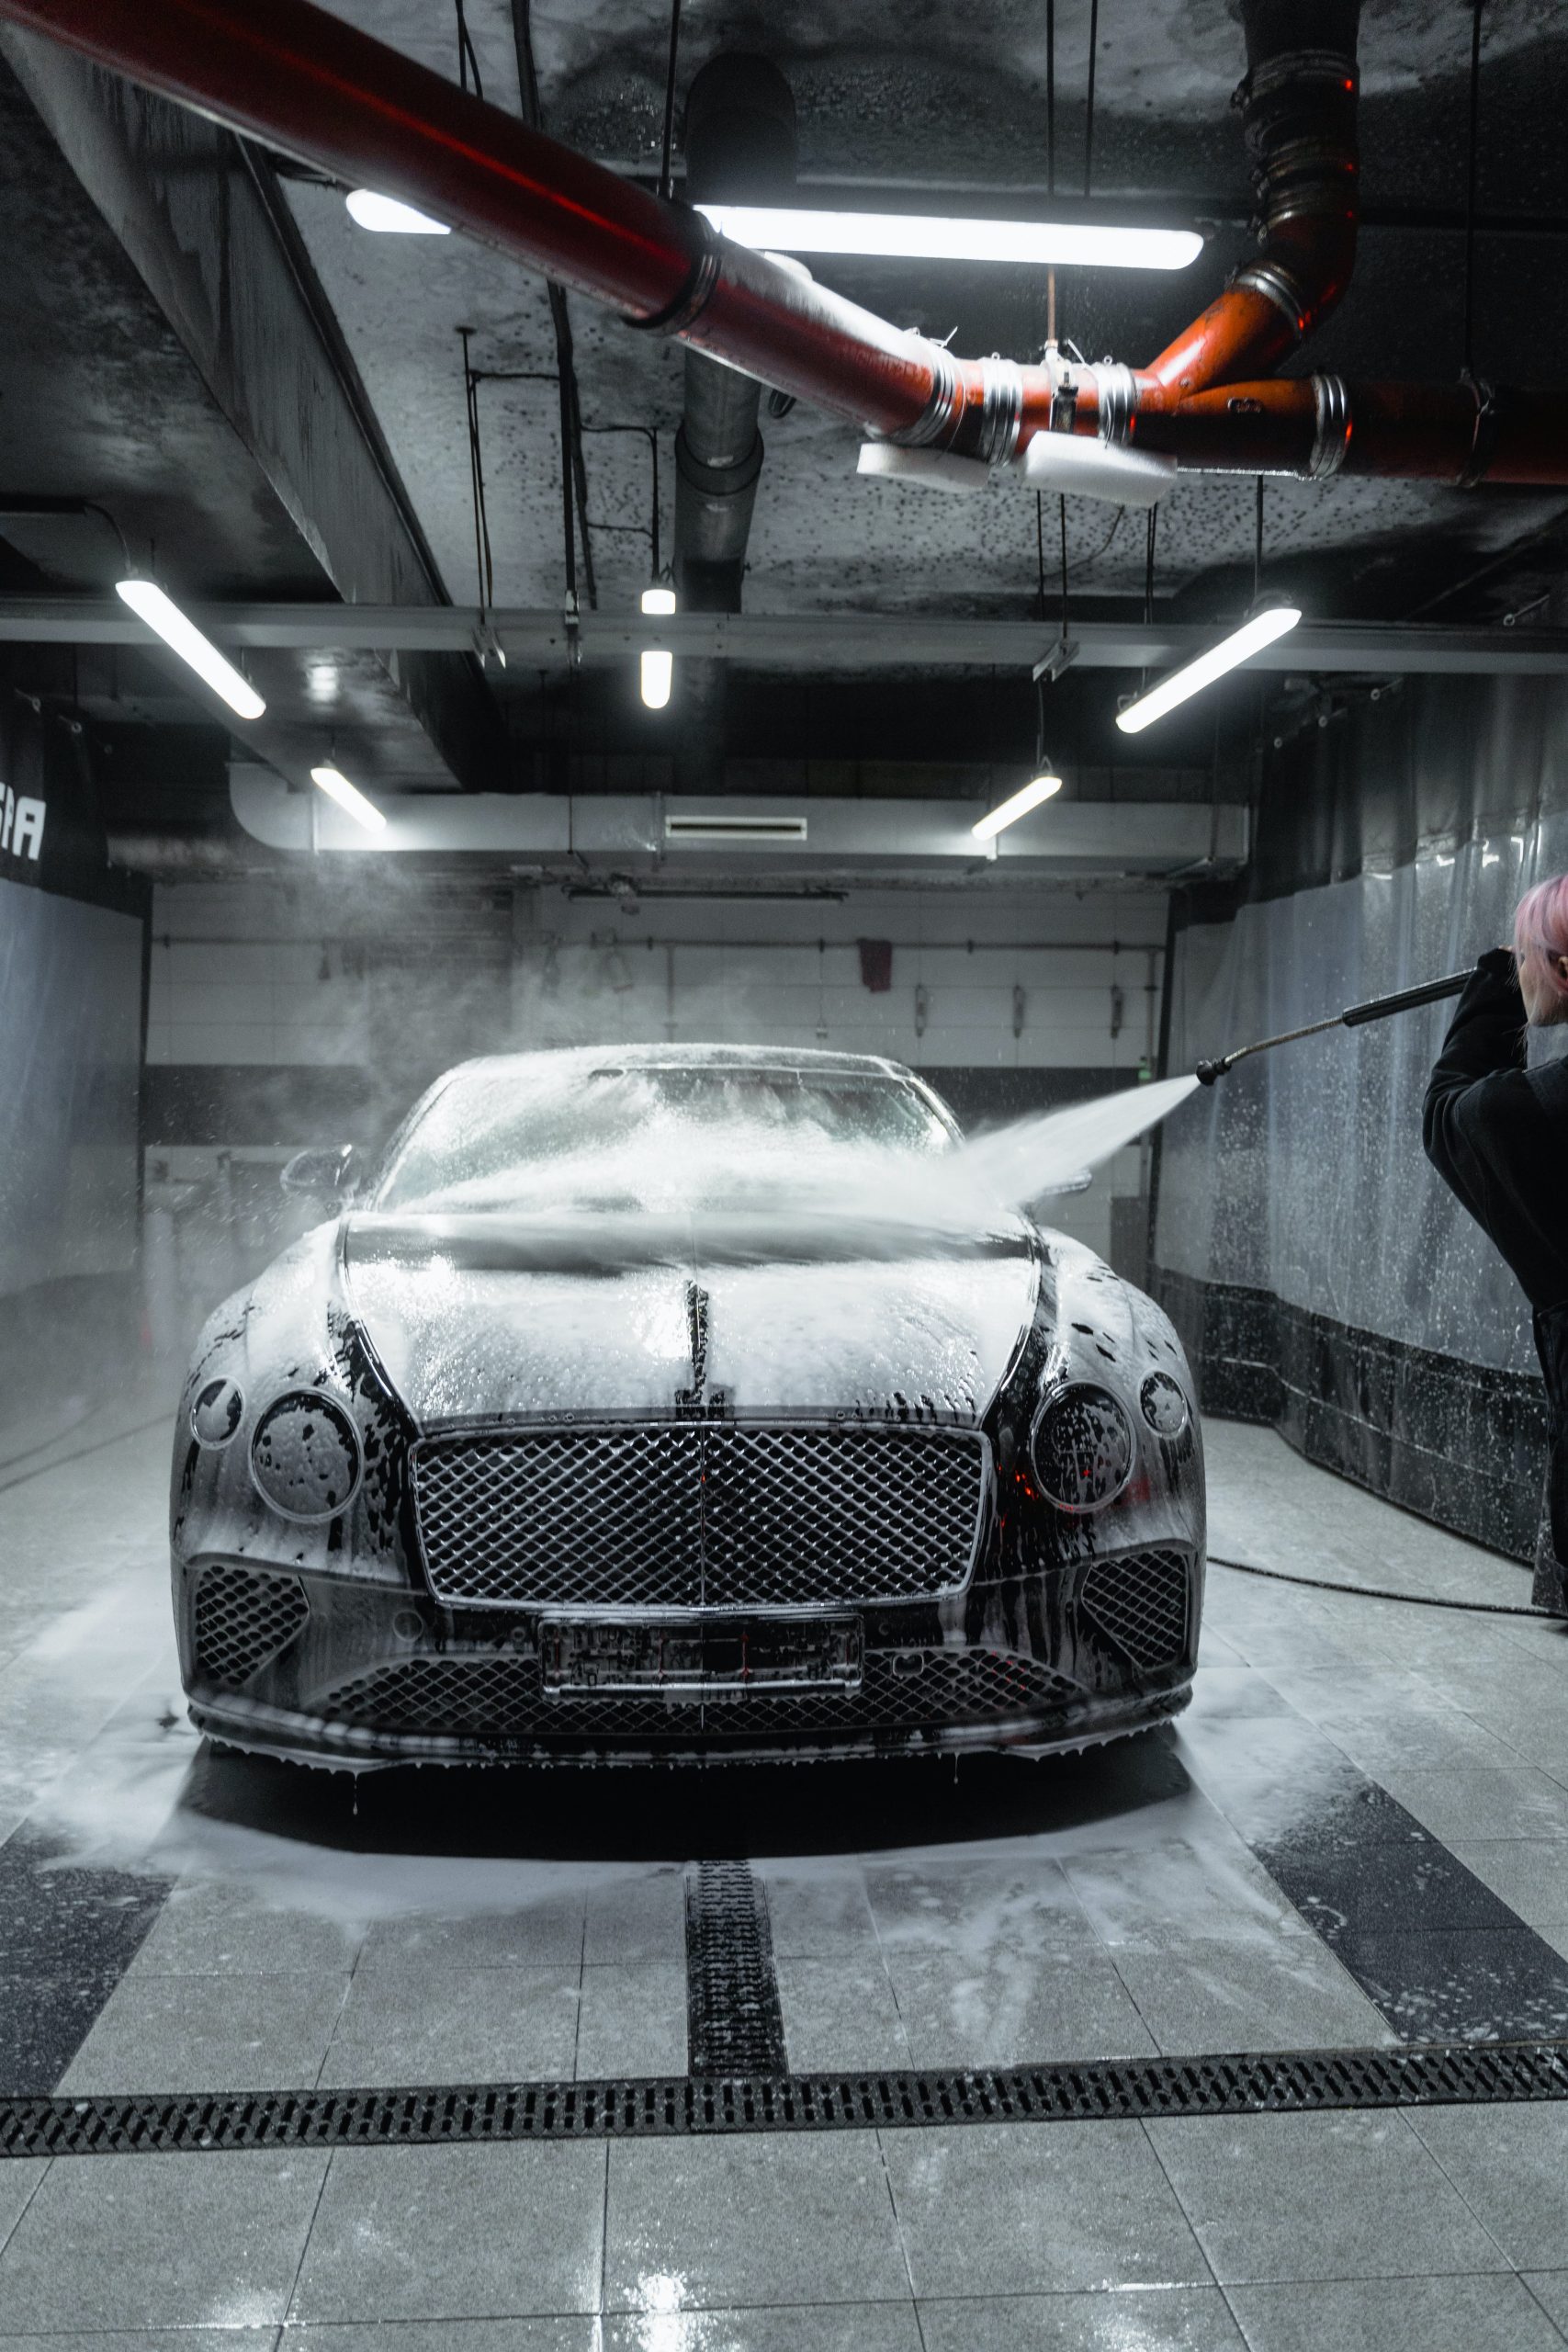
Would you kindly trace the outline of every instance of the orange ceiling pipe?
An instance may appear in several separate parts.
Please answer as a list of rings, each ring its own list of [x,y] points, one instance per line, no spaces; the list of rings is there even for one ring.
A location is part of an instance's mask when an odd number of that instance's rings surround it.
[[[1568,395],[1471,387],[1350,386],[1333,375],[1282,380],[1267,376],[1344,293],[1355,253],[1357,0],[1317,0],[1313,50],[1291,47],[1303,16],[1297,0],[1244,0],[1249,69],[1239,94],[1265,226],[1260,252],[1149,368],[1071,364],[1053,351],[1037,366],[961,358],[818,286],[800,266],[727,243],[687,209],[665,202],[302,0],[0,0],[0,15],[337,177],[397,197],[618,311],[630,326],[675,336],[768,383],[886,437],[1010,464],[1038,431],[1068,431],[1168,454],[1196,471],[1402,474],[1457,482],[1568,482]]]

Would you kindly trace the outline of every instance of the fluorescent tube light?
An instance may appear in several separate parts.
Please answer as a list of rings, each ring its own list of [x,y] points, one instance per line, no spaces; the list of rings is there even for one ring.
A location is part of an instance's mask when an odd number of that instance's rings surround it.
[[[346,195],[346,208],[357,225],[374,232],[418,235],[446,235],[450,233],[448,226],[398,200],[365,188],[356,188]]]
[[[262,696],[189,620],[154,582],[134,577],[117,582],[117,594],[242,719],[252,720],[262,716],[266,707]]]
[[[1059,775],[1046,772],[1039,774],[1004,802],[982,817],[972,828],[974,838],[983,841],[989,840],[1039,806],[1060,790],[1063,780]]]
[[[646,650],[640,654],[639,684],[642,702],[650,709],[661,709],[669,704],[672,684],[672,655],[669,650]],[[676,596],[671,589],[651,586],[641,594],[640,607],[645,616],[671,616],[676,611]]]
[[[1202,249],[1203,238],[1195,230],[812,209],[753,206],[700,205],[695,208],[722,234],[749,247],[789,253],[835,254],[942,260],[1174,270],[1188,266]]]
[[[1238,630],[1151,689],[1117,715],[1117,725],[1123,732],[1137,733],[1293,628],[1303,617],[1299,608],[1288,605],[1272,606],[1248,619]]]
[[[384,830],[388,821],[384,813],[378,808],[333,765],[318,765],[310,771],[312,781],[322,792],[365,829],[373,832]]]

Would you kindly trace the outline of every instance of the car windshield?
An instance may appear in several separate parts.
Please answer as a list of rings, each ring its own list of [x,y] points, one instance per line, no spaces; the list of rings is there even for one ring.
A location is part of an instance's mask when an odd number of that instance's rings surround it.
[[[735,1197],[821,1182],[851,1155],[932,1154],[952,1148],[955,1133],[920,1090],[895,1075],[734,1065],[584,1065],[536,1067],[522,1077],[503,1069],[461,1071],[434,1100],[405,1139],[375,1197],[380,1211],[503,1212],[565,1204],[623,1209]]]

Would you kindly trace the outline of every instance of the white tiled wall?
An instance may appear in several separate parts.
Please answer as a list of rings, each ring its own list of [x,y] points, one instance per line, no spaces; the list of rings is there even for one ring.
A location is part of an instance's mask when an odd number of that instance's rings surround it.
[[[648,901],[633,915],[608,899],[570,900],[558,891],[440,884],[422,893],[417,878],[398,876],[380,898],[337,901],[327,892],[266,884],[184,884],[160,888],[154,908],[148,1056],[152,1064],[374,1069],[392,1086],[406,1064],[410,1096],[431,1071],[476,1052],[559,1044],[701,1041],[789,1044],[887,1055],[919,1069],[1136,1069],[1156,1045],[1165,900],[1156,890],[855,891],[845,901]],[[1062,1200],[1057,1221],[1103,1251],[1109,1247],[1110,1199],[1143,1190],[1144,1154],[1123,1152],[1088,1193]],[[874,995],[861,983],[860,938],[893,941],[892,988]],[[1021,1030],[1015,1035],[1015,988],[1023,990]],[[1121,989],[1120,1022],[1113,1035],[1113,989]]]

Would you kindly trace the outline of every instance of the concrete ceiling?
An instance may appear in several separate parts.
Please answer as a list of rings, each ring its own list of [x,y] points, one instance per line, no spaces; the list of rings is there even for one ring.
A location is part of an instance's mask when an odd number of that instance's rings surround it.
[[[756,47],[784,67],[797,96],[803,181],[886,186],[900,203],[1038,201],[1044,190],[1044,10],[998,0],[975,7],[703,5],[682,11],[680,88],[718,50]],[[453,594],[472,596],[475,570],[457,326],[471,325],[476,366],[547,371],[555,363],[543,288],[492,255],[453,241],[378,239],[354,229],[335,190],[294,185],[289,198]],[[1248,186],[1239,126],[1228,102],[1244,63],[1237,11],[1211,0],[1104,0],[1093,143],[1098,193],[1172,198],[1219,219],[1201,260],[1178,277],[1062,273],[1062,326],[1092,356],[1146,358],[1204,302],[1247,248]],[[763,426],[768,451],[753,526],[745,602],[755,612],[866,606],[1001,614],[1025,608],[1037,579],[1034,498],[1003,486],[971,503],[856,480],[852,429],[801,410]],[[1461,357],[1463,164],[1469,62],[1469,12],[1371,1],[1363,13],[1363,175],[1369,212],[1436,215],[1425,224],[1368,227],[1350,297],[1304,358],[1353,373],[1452,379]],[[1397,616],[1492,552],[1540,526],[1562,503],[1510,491],[1472,497],[1423,483],[1271,484],[1267,510],[1269,561],[1323,613]],[[631,172],[658,167],[669,15],[646,0],[591,0],[533,12],[546,125],[558,136]],[[1568,23],[1546,0],[1517,0],[1486,11],[1480,203],[1487,216],[1551,216],[1562,205],[1559,125],[1568,93]],[[551,386],[491,383],[480,391],[498,602],[549,605],[561,595],[558,442]],[[818,276],[885,314],[975,350],[1031,356],[1044,339],[1044,286],[1039,271],[821,261]],[[1568,238],[1489,232],[1480,240],[1477,364],[1503,380],[1549,380],[1568,371],[1562,304],[1539,299],[1568,257]],[[1160,509],[1156,591],[1201,605],[1231,595],[1252,552],[1251,484],[1184,481]],[[681,413],[681,356],[573,303],[583,411],[587,422],[649,421],[671,435]],[[591,514],[602,603],[626,605],[645,580],[649,492],[646,450],[629,436],[590,440]],[[1111,510],[1069,502],[1069,563],[1083,594],[1142,594],[1142,517],[1127,516],[1109,541]],[[457,74],[455,17],[421,0],[333,0],[336,12],[451,76]],[[1058,6],[1058,185],[1081,188],[1088,0]],[[518,106],[509,0],[468,0],[467,14],[490,98]],[[666,547],[673,483],[664,467]]]
[[[11,257],[0,380],[13,483],[105,496],[193,593],[241,598],[367,594],[321,531],[332,468],[302,497],[280,476],[276,447],[246,443],[237,400],[150,300],[145,269],[105,240],[126,230],[99,191],[66,185],[44,129],[11,98],[6,133],[14,160],[0,220]],[[1045,202],[1044,8],[988,0],[962,10],[883,0],[858,6],[686,0],[678,87],[718,51],[760,49],[786,72],[797,99],[802,183],[824,200],[1024,211]],[[552,372],[556,352],[543,285],[462,240],[376,238],[353,226],[340,191],[287,172],[281,184],[309,299],[341,344],[342,384],[364,418],[423,596],[477,597],[459,327],[483,370]],[[1101,0],[1094,141],[1095,193],[1176,206],[1209,229],[1203,255],[1179,276],[1061,274],[1061,327],[1090,355],[1145,360],[1206,301],[1249,246],[1247,161],[1230,97],[1244,64],[1238,11],[1221,0]],[[762,424],[766,446],[744,594],[753,615],[858,610],[1026,617],[1037,593],[1036,502],[1020,487],[962,501],[858,480],[853,430],[802,408]],[[1470,10],[1366,0],[1361,42],[1364,234],[1351,293],[1300,364],[1450,381],[1460,368]],[[1561,497],[1347,481],[1268,488],[1268,574],[1322,618],[1401,618],[1457,584],[1439,617],[1488,619],[1554,586],[1562,542],[1549,537],[1464,588],[1476,570],[1568,512]],[[1557,288],[1568,251],[1559,130],[1568,112],[1568,18],[1553,0],[1491,0],[1484,16],[1476,326],[1477,368],[1500,380],[1568,379],[1568,319]],[[600,609],[629,610],[648,576],[651,492],[646,440],[596,426],[659,428],[663,551],[669,552],[682,354],[572,300]],[[669,32],[665,0],[539,0],[532,17],[547,129],[645,179],[657,168]],[[558,609],[563,591],[558,421],[552,382],[485,381],[479,390],[498,604]],[[818,265],[821,277],[885,314],[974,351],[1032,357],[1044,340],[1046,295],[1039,271],[847,262]],[[1156,587],[1163,613],[1206,618],[1250,592],[1252,484],[1185,479],[1160,507]],[[411,722],[406,678],[344,660],[341,719],[364,738],[366,772],[391,782],[447,782],[465,761],[426,747],[423,706]],[[655,748],[628,678],[585,691],[570,714],[516,666],[484,675],[518,745],[563,738]],[[1144,517],[1069,501],[1068,556],[1078,612],[1144,593]],[[458,52],[453,0],[328,0],[337,13],[456,80]],[[1082,189],[1089,0],[1058,0],[1058,186]],[[102,587],[103,555],[6,525],[0,583]],[[487,97],[519,107],[511,0],[466,0]],[[882,725],[833,688],[807,755],[870,757]],[[770,699],[732,701],[745,757],[764,756],[791,716]],[[1006,714],[984,756],[1021,756],[1033,706],[1026,674],[1005,682]],[[103,715],[164,717],[157,678],[106,684]],[[1070,680],[1062,707],[1103,732],[1102,690]],[[188,200],[164,190],[164,222],[177,246]],[[1055,514],[1047,513],[1047,609],[1055,612]],[[292,718],[319,730],[306,674]]]

